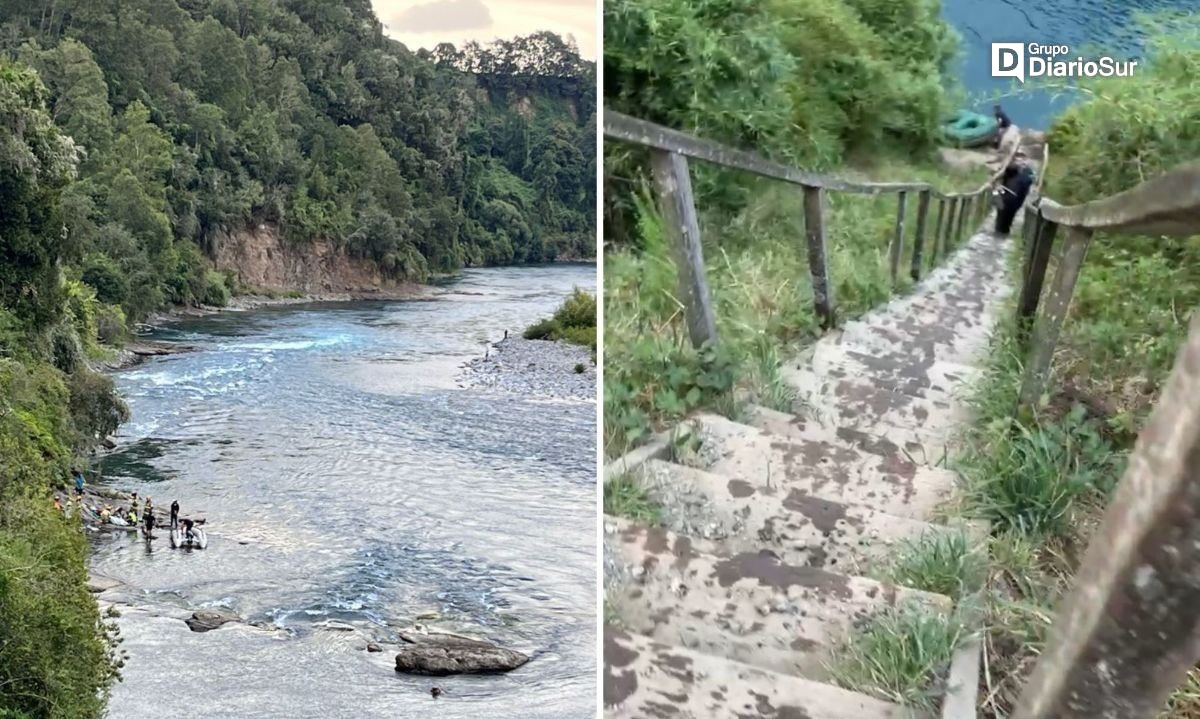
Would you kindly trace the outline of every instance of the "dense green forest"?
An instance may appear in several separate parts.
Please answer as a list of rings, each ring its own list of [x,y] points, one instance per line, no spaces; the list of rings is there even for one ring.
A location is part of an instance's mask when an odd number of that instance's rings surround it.
[[[71,465],[86,456],[128,416],[109,379],[90,368],[127,335],[129,325],[174,304],[222,304],[239,288],[210,262],[220,237],[256,224],[271,223],[296,253],[318,240],[378,267],[386,277],[415,281],[470,265],[537,262],[594,255],[595,71],[569,44],[547,32],[490,45],[412,52],[384,35],[366,0],[0,0],[0,719],[89,719],[100,717],[119,663],[118,637],[86,589],[86,542],[77,521],[52,508],[50,489],[65,486]]]
[[[298,246],[317,238],[330,240],[348,255],[374,261],[386,276],[416,280],[469,265],[523,263],[594,254],[594,67],[554,34],[540,33],[491,46],[414,52],[386,37],[367,0],[132,0],[117,2],[86,0],[0,0],[0,52],[36,69],[48,89],[53,122],[80,148],[79,178],[64,190],[63,212],[69,273],[95,289],[100,300],[136,320],[167,304],[220,303],[228,296],[227,279],[207,269],[205,257],[219,231],[261,222],[277,223],[288,241]]]
[[[96,342],[96,294],[81,283],[62,279],[64,197],[78,171],[79,153],[73,141],[55,126],[48,111],[46,90],[33,71],[0,58],[0,247],[4,248],[0,268],[0,718],[98,717],[104,706],[104,692],[114,673],[112,630],[103,623],[85,584],[86,541],[78,525],[53,508],[48,489],[64,483],[72,460],[115,429],[126,415],[108,377],[91,372],[84,361]]]

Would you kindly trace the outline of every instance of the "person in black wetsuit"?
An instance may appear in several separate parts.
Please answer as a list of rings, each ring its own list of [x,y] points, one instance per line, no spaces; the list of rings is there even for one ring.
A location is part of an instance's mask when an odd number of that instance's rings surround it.
[[[145,535],[147,539],[150,539],[155,525],[155,519],[153,511],[151,507],[147,507],[143,518],[144,522]]]
[[[185,542],[192,542],[195,538],[193,531],[193,520],[189,519],[182,519],[183,531],[183,538]]]
[[[995,233],[1001,235],[1008,235],[1016,215],[1024,202],[1034,182],[1033,170],[1028,166],[1012,163],[1006,167],[999,190],[999,206],[997,210],[995,222]]]
[[[170,525],[171,529],[175,529],[178,525],[179,505],[178,501],[173,501],[170,507]]]

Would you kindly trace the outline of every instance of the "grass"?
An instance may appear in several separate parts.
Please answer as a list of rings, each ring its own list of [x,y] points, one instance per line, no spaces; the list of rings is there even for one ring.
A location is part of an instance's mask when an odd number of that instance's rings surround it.
[[[698,200],[706,269],[720,341],[716,346],[693,349],[687,332],[675,269],[652,197],[645,191],[636,201],[637,226],[629,243],[605,252],[605,349],[604,444],[607,457],[618,456],[656,432],[701,408],[736,415],[740,407],[732,398],[736,389],[754,402],[783,411],[792,411],[795,398],[782,378],[783,363],[822,334],[813,307],[810,275],[803,237],[803,206],[800,188],[728,172],[717,173],[697,171],[713,185],[715,174],[726,186],[748,191],[749,203],[738,209],[705,209],[703,195]],[[909,201],[901,276],[893,289],[887,257],[896,219],[896,197],[828,193],[826,217],[828,256],[834,296],[842,319],[853,318],[913,286],[908,276],[915,228],[915,197]],[[883,161],[842,175],[890,179],[924,179],[943,189],[975,187],[987,173],[950,173],[931,162],[915,166],[909,161]],[[924,265],[928,269],[931,255],[926,251]],[[931,224],[937,208],[931,207]]]
[[[661,523],[661,509],[649,496],[636,480],[627,475],[621,475],[605,482],[603,507],[605,514],[621,517],[653,525]]]
[[[936,710],[955,650],[970,636],[965,622],[954,613],[939,612],[921,605],[907,604],[885,610],[874,616],[845,643],[836,650],[829,667],[834,682],[845,688],[878,697],[885,700],[929,711]]]
[[[979,590],[985,581],[987,568],[986,557],[979,547],[973,545],[965,531],[928,532],[917,539],[902,542],[886,563],[873,572],[878,578],[903,586],[948,596],[956,601]]]

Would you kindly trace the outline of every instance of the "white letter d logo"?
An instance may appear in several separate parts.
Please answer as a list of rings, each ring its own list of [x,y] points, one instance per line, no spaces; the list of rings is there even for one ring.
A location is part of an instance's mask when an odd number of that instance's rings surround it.
[[[1023,83],[1025,79],[1025,49],[1023,43],[991,43],[991,68],[993,77],[1014,77]]]

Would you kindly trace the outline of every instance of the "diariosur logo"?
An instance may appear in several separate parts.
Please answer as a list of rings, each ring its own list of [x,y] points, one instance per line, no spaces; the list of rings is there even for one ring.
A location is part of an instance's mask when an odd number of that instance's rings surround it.
[[[1081,57],[1069,58],[1070,51],[1067,45],[1047,45],[1036,43],[991,43],[991,68],[993,77],[1013,77],[1024,83],[1026,78],[1041,77],[1130,77],[1138,64],[1138,60],[1118,60],[1108,56],[1091,59]]]

